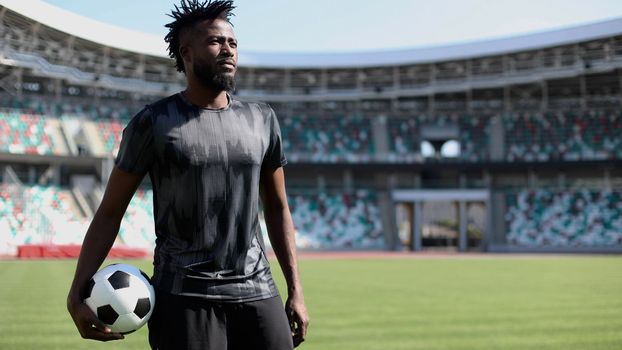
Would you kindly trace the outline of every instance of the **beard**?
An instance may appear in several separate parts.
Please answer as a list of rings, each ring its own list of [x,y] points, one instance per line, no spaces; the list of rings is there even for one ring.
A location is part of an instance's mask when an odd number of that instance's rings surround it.
[[[220,72],[216,72],[214,68],[206,64],[199,64],[195,61],[193,65],[193,70],[195,75],[202,84],[207,87],[214,90],[219,91],[225,91],[232,92],[235,88],[235,80],[233,74],[227,74]]]

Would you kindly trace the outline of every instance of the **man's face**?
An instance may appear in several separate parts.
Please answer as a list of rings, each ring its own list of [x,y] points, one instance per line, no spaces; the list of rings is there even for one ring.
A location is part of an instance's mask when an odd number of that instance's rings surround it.
[[[234,79],[237,67],[237,40],[234,35],[232,26],[226,20],[216,19],[211,21],[207,20],[197,24],[194,31],[191,32],[195,37],[188,39],[187,51],[185,56],[186,72],[193,75],[205,86],[220,91],[224,90],[231,91],[234,89]]]

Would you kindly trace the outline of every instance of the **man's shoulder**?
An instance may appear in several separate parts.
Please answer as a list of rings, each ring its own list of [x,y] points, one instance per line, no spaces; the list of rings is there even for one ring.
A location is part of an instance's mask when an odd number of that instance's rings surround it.
[[[167,109],[170,103],[174,103],[177,102],[178,97],[178,93],[175,93],[175,94],[162,98],[151,103],[146,105],[145,108],[153,111],[161,109]]]
[[[136,114],[133,119],[150,119],[157,120],[156,116],[162,116],[168,114],[170,110],[170,103],[177,104],[178,94],[174,94],[169,96],[168,96],[147,104],[140,110]]]
[[[242,101],[232,98],[232,109],[238,109],[255,111],[262,114],[267,116],[274,113],[272,107],[268,104],[264,102],[254,101]]]
[[[159,99],[152,103],[147,104],[133,116],[128,125],[134,125],[137,127],[146,128],[155,124],[157,119],[155,116],[160,116],[166,113],[168,109],[168,105],[175,100],[176,94],[170,96]]]

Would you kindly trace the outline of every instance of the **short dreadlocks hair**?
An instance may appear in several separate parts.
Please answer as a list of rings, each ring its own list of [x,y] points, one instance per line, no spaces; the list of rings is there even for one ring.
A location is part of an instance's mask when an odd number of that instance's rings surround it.
[[[223,19],[230,23],[230,17],[234,15],[232,11],[235,7],[232,0],[181,0],[180,4],[175,6],[174,10],[168,15],[175,20],[165,25],[169,30],[164,39],[168,44],[169,57],[175,59],[176,63],[176,69],[180,72],[185,72],[184,62],[179,52],[181,42],[180,37],[186,31],[193,28],[196,23],[206,20]]]

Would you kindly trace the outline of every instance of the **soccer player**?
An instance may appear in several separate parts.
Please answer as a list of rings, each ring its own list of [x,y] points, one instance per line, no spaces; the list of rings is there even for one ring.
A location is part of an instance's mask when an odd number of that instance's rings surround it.
[[[279,125],[273,110],[267,104],[239,102],[228,93],[233,90],[237,61],[237,42],[230,20],[234,7],[232,1],[215,0],[209,1],[183,0],[173,11],[165,39],[178,70],[185,73],[187,82],[186,90],[148,105],[133,118],[124,130],[119,152],[102,200],[85,237],[67,302],[69,311],[82,337],[104,341],[124,338],[103,325],[83,302],[85,286],[104,260],[114,241],[127,206],[144,176],[149,174],[154,193],[154,209],[156,241],[153,282],[156,292],[156,305],[149,323],[149,341],[152,349],[290,349],[300,344],[305,338],[309,321],[297,266],[293,224],[286,198],[283,167],[287,162],[283,152]],[[286,280],[288,297],[284,308],[272,277],[261,234],[258,216],[259,197],[262,202],[271,243]]]

